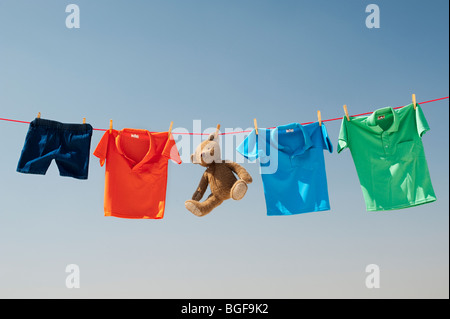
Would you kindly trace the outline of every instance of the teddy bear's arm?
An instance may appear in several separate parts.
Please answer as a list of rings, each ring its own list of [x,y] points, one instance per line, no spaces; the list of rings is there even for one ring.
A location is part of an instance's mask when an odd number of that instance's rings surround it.
[[[235,173],[239,176],[238,177],[248,184],[252,183],[252,178],[250,174],[240,165],[234,162],[226,162],[225,164]]]
[[[198,186],[195,192],[192,197],[192,200],[200,201],[202,198],[207,189],[208,185],[208,180],[206,172],[205,172],[202,177]]]

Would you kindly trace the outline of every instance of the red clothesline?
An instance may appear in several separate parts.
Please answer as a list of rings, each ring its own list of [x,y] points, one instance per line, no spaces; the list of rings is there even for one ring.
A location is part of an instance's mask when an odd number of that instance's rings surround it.
[[[30,124],[30,122],[18,120],[2,118],[0,118],[1,121],[6,121],[18,123]],[[238,134],[245,133],[249,133],[252,131],[250,130],[244,130],[246,131],[229,132],[219,133],[219,135]],[[448,95],[447,97],[440,98],[422,102],[418,103],[419,104],[425,104],[434,102],[442,100],[449,99]],[[172,132],[172,134],[177,135],[208,135],[210,134],[204,133],[180,133]],[[343,117],[337,117],[339,118],[335,118],[322,120],[322,122],[327,122],[339,120],[343,119]],[[349,116],[353,117],[362,116],[371,114],[374,112],[368,112],[359,114],[351,115]],[[100,131],[106,131],[109,129],[105,129],[93,128],[93,130]],[[299,124],[304,125],[315,123],[313,122],[307,122]],[[399,107],[395,107],[392,109],[399,109],[406,106],[400,106]],[[273,129],[276,127],[270,127],[267,129]]]

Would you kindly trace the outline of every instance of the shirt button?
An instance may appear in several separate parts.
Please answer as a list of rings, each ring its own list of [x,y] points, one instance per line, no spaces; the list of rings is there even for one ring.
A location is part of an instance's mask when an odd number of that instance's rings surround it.
[[[390,146],[387,145],[384,147],[388,148]]]

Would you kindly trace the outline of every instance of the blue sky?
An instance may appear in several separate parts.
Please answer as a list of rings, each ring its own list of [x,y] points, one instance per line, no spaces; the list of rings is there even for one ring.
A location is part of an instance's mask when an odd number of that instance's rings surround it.
[[[201,120],[202,130],[221,124],[221,128],[250,128],[257,117],[260,128],[315,120],[319,108],[323,119],[343,116],[342,105],[347,104],[350,114],[368,112],[382,107],[408,105],[414,92],[420,102],[449,95],[448,1],[255,1],[197,1],[45,1],[1,0],[0,5],[0,117],[31,121],[39,111],[46,118],[69,123],[80,122],[84,116],[96,128],[108,128],[110,118],[118,130],[126,127],[165,131],[173,120],[174,131],[193,130],[194,120]],[[422,138],[437,199],[434,203],[394,212],[367,213],[350,152],[325,154],[331,211],[282,217],[266,217],[262,182],[257,163],[243,164],[255,180],[241,202],[226,201],[205,218],[197,218],[185,209],[183,202],[191,197],[204,170],[198,165],[170,163],[165,216],[163,220],[127,220],[103,216],[104,169],[92,155],[88,181],[60,177],[53,163],[45,177],[15,173],[28,125],[0,121],[1,144],[0,189],[0,297],[57,298],[337,298],[448,298],[449,250],[448,100],[423,105],[431,130]],[[381,268],[381,289],[370,290],[365,287],[365,266],[375,263]],[[377,3],[381,12],[381,29],[368,29],[365,25],[367,4]],[[65,266],[77,263],[81,273],[79,290],[65,288]],[[65,6],[71,3],[80,5],[81,29],[67,29]],[[340,121],[326,123],[333,145],[337,144]],[[92,140],[92,151],[103,133],[95,131]]]

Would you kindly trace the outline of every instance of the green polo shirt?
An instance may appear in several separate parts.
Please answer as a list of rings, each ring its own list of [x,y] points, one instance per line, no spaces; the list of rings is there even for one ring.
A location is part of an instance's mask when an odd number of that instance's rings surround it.
[[[338,154],[347,147],[350,149],[362,189],[366,205],[367,211],[376,211],[400,209],[432,202],[437,200],[432,185],[421,137],[430,128],[419,105],[418,104],[415,111],[412,104],[396,110],[390,107],[379,109],[367,117],[356,117],[349,120],[344,117],[341,127],[338,144]]]

